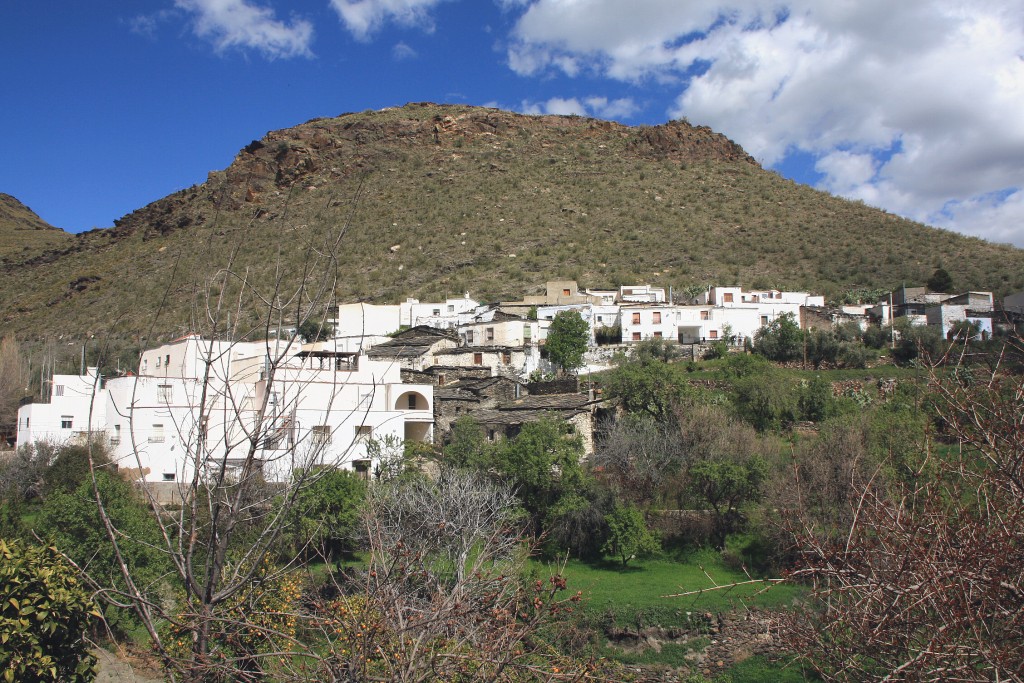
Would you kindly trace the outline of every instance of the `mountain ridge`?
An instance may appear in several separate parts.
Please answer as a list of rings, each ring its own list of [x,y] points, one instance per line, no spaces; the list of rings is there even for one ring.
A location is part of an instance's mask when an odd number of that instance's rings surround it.
[[[0,287],[0,327],[29,337],[49,333],[138,335],[143,328],[165,338],[196,327],[201,292],[210,290],[210,274],[230,267],[250,283],[295,285],[306,255],[337,249],[328,260],[336,274],[330,295],[337,301],[395,302],[411,295],[426,300],[466,291],[483,300],[509,299],[540,290],[547,278],[570,277],[591,288],[643,282],[680,288],[716,283],[807,289],[825,294],[922,282],[940,265],[952,273],[958,289],[1024,290],[1024,251],[922,225],[797,184],[759,166],[739,145],[710,129],[678,121],[640,128],[580,116],[529,116],[480,107],[415,103],[404,106],[317,119],[271,132],[241,148],[227,168],[209,173],[206,181],[164,197],[118,219],[113,227],[88,231],[53,249],[7,264],[10,275]]]
[[[24,260],[59,245],[63,241],[71,237],[68,233],[51,225],[38,216],[33,210],[11,195],[0,192],[0,262],[10,259]]]

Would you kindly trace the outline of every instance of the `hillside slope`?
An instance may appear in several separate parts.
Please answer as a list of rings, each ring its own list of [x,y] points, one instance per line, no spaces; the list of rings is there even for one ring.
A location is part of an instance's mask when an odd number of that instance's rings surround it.
[[[413,104],[404,107],[317,120],[269,134],[243,148],[226,170],[211,173],[207,181],[152,203],[118,220],[115,227],[81,234],[62,247],[10,266],[0,286],[0,327],[28,337],[51,333],[171,336],[195,327],[208,298],[210,277],[229,265],[236,280],[266,286],[278,280],[278,298],[295,287],[306,267],[332,275],[328,286],[337,299],[394,302],[407,296],[434,299],[467,291],[483,301],[514,297],[540,289],[547,278],[570,277],[591,288],[639,281],[678,288],[715,282],[806,289],[833,294],[857,287],[885,287],[923,282],[940,263],[952,274],[957,288],[1024,289],[1024,251],[928,227],[802,186],[760,168],[738,145],[708,129],[677,121],[654,127],[633,127],[582,117],[528,116],[477,107]]]
[[[0,193],[0,263],[5,264],[25,260],[61,245],[72,238],[70,234],[45,222],[27,206],[11,195]]]

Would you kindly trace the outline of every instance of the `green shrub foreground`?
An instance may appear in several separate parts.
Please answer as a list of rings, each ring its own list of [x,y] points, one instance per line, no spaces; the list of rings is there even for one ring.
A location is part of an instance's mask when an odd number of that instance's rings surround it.
[[[8,683],[34,683],[48,681],[67,683],[83,683],[94,679],[96,659],[89,651],[84,634],[91,620],[100,617],[99,612],[71,566],[53,546],[27,546],[15,541],[8,542],[0,539],[0,677]]]

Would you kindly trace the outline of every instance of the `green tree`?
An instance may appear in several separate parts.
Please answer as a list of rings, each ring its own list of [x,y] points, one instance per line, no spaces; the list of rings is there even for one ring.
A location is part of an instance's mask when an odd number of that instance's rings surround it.
[[[619,363],[617,367],[602,375],[602,383],[607,397],[619,399],[626,410],[633,413],[647,414],[661,421],[671,415],[675,406],[679,404],[687,394],[687,386],[680,376],[678,365],[670,364],[654,358],[630,358]]]
[[[58,447],[55,457],[45,473],[44,478],[44,492],[47,497],[57,493],[71,493],[80,487],[83,481],[87,480],[90,474],[89,453],[91,447],[95,466],[101,467],[109,465],[111,461],[105,451],[96,442],[91,446],[70,444]]]
[[[486,439],[483,427],[472,417],[468,415],[463,415],[453,422],[443,449],[444,462],[448,465],[456,468],[483,471],[489,467],[491,460],[489,452],[490,446]]]
[[[728,379],[740,379],[771,370],[772,365],[763,356],[747,353],[728,355],[721,369],[723,375]]]
[[[802,358],[802,349],[803,335],[795,318],[792,314],[786,313],[776,319],[769,324],[760,328],[755,334],[754,350],[770,360],[781,362],[793,361]]]
[[[606,553],[619,557],[624,567],[628,565],[630,559],[643,557],[655,554],[661,550],[660,542],[657,536],[647,528],[643,515],[637,508],[631,505],[624,506],[616,505],[614,511],[605,517],[609,530],[609,535],[602,549]]]
[[[839,356],[839,361],[844,368],[863,369],[867,366],[867,352],[865,347],[860,341],[851,341],[849,342],[844,342],[840,345]]]
[[[86,683],[95,679],[95,660],[84,637],[91,621],[100,615],[74,570],[54,547],[28,546],[0,539],[0,677],[8,683]]]
[[[333,327],[325,321],[318,321],[308,318],[298,325],[297,334],[304,342],[309,343],[330,339],[333,333]]]
[[[570,310],[558,312],[555,316],[548,331],[544,348],[552,361],[568,372],[574,372],[583,366],[589,339],[589,326],[578,311]]]
[[[580,463],[584,453],[582,438],[561,420],[553,417],[524,425],[516,437],[501,442],[493,449],[493,465],[513,488],[530,517],[532,531],[539,534],[555,519],[553,512],[564,515],[571,511],[566,503],[573,501],[583,504],[576,496],[588,484]]]
[[[333,468],[329,468],[315,474],[310,485],[300,491],[293,510],[295,541],[293,545],[301,547],[307,544],[329,562],[335,561],[343,552],[350,551],[366,495],[366,482],[352,471]]]
[[[954,284],[951,276],[944,268],[940,267],[934,271],[931,277],[927,280],[926,285],[931,292],[946,293],[952,292]]]
[[[760,501],[764,482],[768,473],[767,462],[758,454],[727,459],[698,461],[692,464],[689,471],[691,493],[699,500],[711,507],[715,516],[714,544],[718,549],[724,548],[726,536],[737,529],[742,518],[739,508],[744,503]]]

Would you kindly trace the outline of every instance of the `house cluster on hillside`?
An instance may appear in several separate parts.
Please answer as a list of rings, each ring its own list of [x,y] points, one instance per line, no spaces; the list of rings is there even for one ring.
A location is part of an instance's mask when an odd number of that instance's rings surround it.
[[[143,353],[135,373],[105,379],[93,367],[81,375],[53,375],[48,403],[27,404],[19,410],[17,445],[102,438],[119,467],[146,484],[176,487],[216,462],[219,468],[239,467],[250,458],[270,481],[287,479],[295,469],[320,464],[336,464],[369,474],[376,464],[373,443],[434,440],[445,435],[460,416],[472,415],[491,440],[514,437],[525,424],[553,414],[573,425],[591,452],[594,417],[602,402],[573,378],[538,382],[553,369],[541,354],[552,320],[562,311],[577,311],[589,327],[590,369],[602,369],[599,344],[627,345],[660,338],[693,347],[722,340],[739,345],[783,315],[791,315],[806,329],[853,321],[863,327],[906,316],[912,323],[941,326],[944,335],[962,319],[975,323],[981,334],[992,334],[994,313],[992,293],[938,294],[903,287],[875,306],[826,307],[823,297],[805,293],[713,286],[686,301],[675,304],[662,288],[640,285],[610,290],[580,290],[573,280],[547,282],[544,294],[485,305],[467,296],[426,304],[413,299],[397,305],[343,304],[338,308],[330,339],[304,344],[295,339],[235,343],[189,335]],[[1003,316],[1017,307],[1024,317],[1024,293],[1005,299]]]

